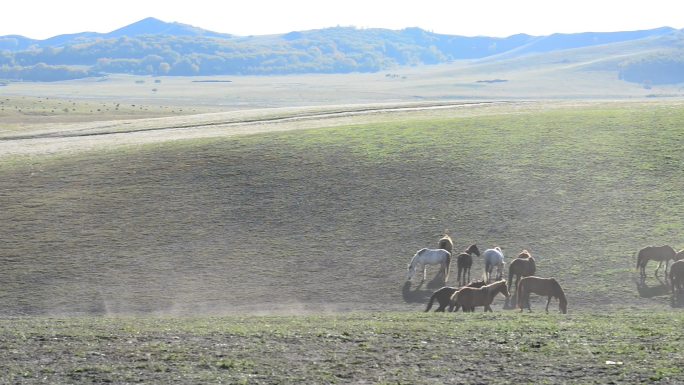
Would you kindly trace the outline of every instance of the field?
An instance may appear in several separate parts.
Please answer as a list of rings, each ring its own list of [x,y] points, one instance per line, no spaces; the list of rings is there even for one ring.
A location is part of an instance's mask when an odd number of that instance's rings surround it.
[[[684,170],[684,103],[680,100],[484,100],[480,102],[379,97],[372,103],[357,94],[348,104],[316,105],[279,102],[222,108],[219,97],[192,104],[149,98],[121,104],[125,88],[100,88],[101,98],[71,98],[81,85],[68,84],[35,86],[32,93],[15,84],[2,91],[7,121],[0,131],[0,225],[1,229],[0,354],[9,369],[0,382],[13,383],[182,383],[328,383],[506,383],[515,378],[524,383],[636,383],[643,382],[682,383],[682,302],[672,297],[664,281],[653,277],[654,264],[649,264],[647,281],[637,280],[634,252],[650,243],[684,248]],[[569,297],[569,315],[543,313],[544,299],[534,298],[532,315],[504,310],[502,297],[495,301],[493,314],[422,314],[429,295],[442,284],[430,268],[426,284],[405,281],[407,263],[418,248],[433,247],[446,228],[460,250],[474,242],[481,248],[501,246],[509,260],[524,248],[537,258],[538,275],[557,277]],[[483,262],[476,258],[472,278],[481,274]],[[118,80],[130,87],[142,86],[131,79]],[[73,110],[58,112],[69,101]]]
[[[215,318],[27,318],[0,321],[0,358],[3,362],[2,383],[65,383],[256,384],[310,383],[437,384],[575,383],[588,384],[623,383],[683,384],[681,313],[630,311],[626,312],[584,312],[565,315],[537,313],[519,315],[511,312],[497,312],[493,314],[429,314],[414,312],[391,312],[287,317],[279,316],[239,316]]]

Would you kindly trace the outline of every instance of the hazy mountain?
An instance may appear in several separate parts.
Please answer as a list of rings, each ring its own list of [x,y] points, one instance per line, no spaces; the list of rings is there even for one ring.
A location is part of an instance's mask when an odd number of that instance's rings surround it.
[[[79,33],[58,35],[44,40],[36,40],[17,35],[0,36],[0,50],[20,51],[25,50],[32,46],[40,48],[51,47],[57,47],[72,44],[77,44],[98,39],[106,39],[122,37],[136,37],[146,35],[187,36],[203,37],[230,38],[230,34],[224,34],[206,30],[189,25],[175,22],[169,23],[152,17],[149,17],[113,31],[106,33],[85,32]]]
[[[124,73],[146,75],[213,75],[372,72],[403,66],[446,63],[453,60],[490,58],[496,60],[596,46],[620,46],[630,50],[631,59],[636,52],[625,43],[646,41],[646,47],[660,38],[669,38],[674,49],[683,40],[680,31],[665,27],[650,30],[600,33],[555,34],[547,36],[533,36],[521,34],[500,38],[482,36],[471,37],[437,34],[417,28],[397,30],[338,27],[273,35],[243,37],[213,32],[181,23],[169,23],[153,18],[147,18],[105,34],[89,32],[61,35],[43,40],[35,40],[15,35],[0,37],[0,79],[47,80],[64,79],[108,73]],[[678,60],[671,61],[664,67],[661,53],[658,68],[673,68],[678,71]],[[639,74],[647,74],[652,62],[641,60]],[[650,48],[638,48],[644,52],[652,53]]]

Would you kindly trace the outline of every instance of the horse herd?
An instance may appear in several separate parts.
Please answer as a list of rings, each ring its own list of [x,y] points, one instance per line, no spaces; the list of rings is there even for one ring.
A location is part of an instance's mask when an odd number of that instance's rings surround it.
[[[427,305],[426,312],[430,310],[435,301],[439,302],[438,313],[447,309],[451,312],[462,308],[464,312],[472,312],[477,306],[483,306],[485,311],[493,311],[490,306],[497,294],[502,294],[506,299],[506,306],[513,297],[516,306],[521,312],[525,308],[531,311],[529,300],[530,293],[547,297],[546,312],[553,297],[559,300],[559,309],[563,314],[567,313],[567,300],[563,290],[555,278],[544,278],[536,276],[536,261],[527,250],[523,250],[509,265],[508,281],[503,279],[504,255],[499,247],[490,248],[481,253],[475,243],[456,256],[457,271],[457,281],[460,288],[445,286],[433,293]],[[645,268],[648,261],[653,260],[659,262],[655,275],[665,262],[665,273],[671,284],[673,295],[684,295],[684,250],[677,252],[670,246],[655,247],[651,246],[640,250],[637,256],[637,267],[640,271],[643,280],[645,276]],[[443,276],[445,285],[448,279],[453,251],[453,241],[446,233],[438,242],[438,249],[423,248],[417,251],[408,266],[407,280],[411,281],[418,271],[422,270],[422,283],[426,278],[426,265],[440,265],[439,275]],[[470,272],[474,256],[483,257],[485,264],[483,280],[470,282]],[[515,278],[515,295],[511,296],[509,285],[513,284]],[[674,261],[667,276],[667,270],[669,259]],[[492,274],[496,267],[496,278],[492,283]]]
[[[665,269],[664,274],[666,278],[670,282],[672,294],[676,296],[684,295],[684,249],[678,252],[668,244],[663,246],[648,246],[638,251],[637,256],[636,267],[640,274],[642,280],[646,279],[646,273],[645,268],[649,260],[659,262],[654,274],[657,278],[659,269],[665,264]],[[673,262],[668,273],[668,264],[671,259]]]

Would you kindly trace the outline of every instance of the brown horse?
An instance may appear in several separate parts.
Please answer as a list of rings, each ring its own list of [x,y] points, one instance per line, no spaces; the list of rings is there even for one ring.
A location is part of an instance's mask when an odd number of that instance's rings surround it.
[[[672,294],[676,297],[684,294],[684,259],[678,260],[671,265],[669,274],[669,278],[672,290]]]
[[[438,249],[443,249],[448,251],[453,254],[453,242],[450,236],[447,234],[448,230],[445,230],[445,234],[443,236],[438,242]]]
[[[645,247],[638,251],[636,268],[640,271],[640,275],[643,280],[646,276],[645,268],[649,260],[653,260],[659,262],[659,264],[655,271],[655,275],[657,278],[658,272],[664,261],[665,265],[665,274],[667,277],[668,265],[668,260],[676,260],[675,255],[677,254],[673,248],[668,245],[655,247],[651,246]]]
[[[513,284],[513,278],[515,275],[515,283],[512,287],[516,288],[516,293],[520,278],[534,275],[536,271],[536,264],[535,260],[527,250],[523,250],[509,265],[509,271],[508,282]]]
[[[457,281],[459,285],[463,285],[470,280],[470,273],[473,259],[472,255],[480,256],[479,250],[475,244],[471,244],[464,252],[460,254],[456,257],[457,263]]]
[[[464,312],[474,312],[476,306],[484,306],[484,311],[493,312],[490,306],[495,296],[500,293],[504,295],[507,299],[510,295],[507,284],[505,280],[501,280],[479,288],[465,287],[457,291],[452,295],[450,303],[454,305],[454,311],[458,311],[458,306],[462,307]]]
[[[517,304],[522,313],[524,306],[531,312],[529,297],[532,292],[541,296],[547,296],[546,312],[548,312],[548,308],[552,297],[559,298],[559,309],[563,314],[567,314],[567,300],[563,290],[555,278],[544,278],[533,276],[521,278],[516,291]]]
[[[450,304],[450,300],[452,296],[459,289],[454,287],[442,287],[433,293],[424,312],[428,312],[431,308],[435,299],[439,302],[439,306],[434,312],[444,312],[447,306],[449,307],[449,312],[452,312],[454,305],[449,306]],[[485,285],[485,281],[475,281],[470,283],[465,287],[481,287]]]

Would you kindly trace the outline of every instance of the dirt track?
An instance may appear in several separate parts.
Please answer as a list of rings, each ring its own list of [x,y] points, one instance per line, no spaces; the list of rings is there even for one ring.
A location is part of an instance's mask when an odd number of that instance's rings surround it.
[[[490,101],[488,102],[447,102],[344,106],[331,106],[323,108],[303,108],[252,110],[238,112],[214,113],[176,117],[60,124],[31,127],[19,133],[0,134],[0,156],[48,154],[88,150],[104,147],[134,145],[186,139],[193,139],[241,135],[302,129],[324,126],[337,126],[349,124],[358,124],[360,115],[370,117],[379,115],[427,112],[437,110],[489,107],[513,104],[505,101]]]

